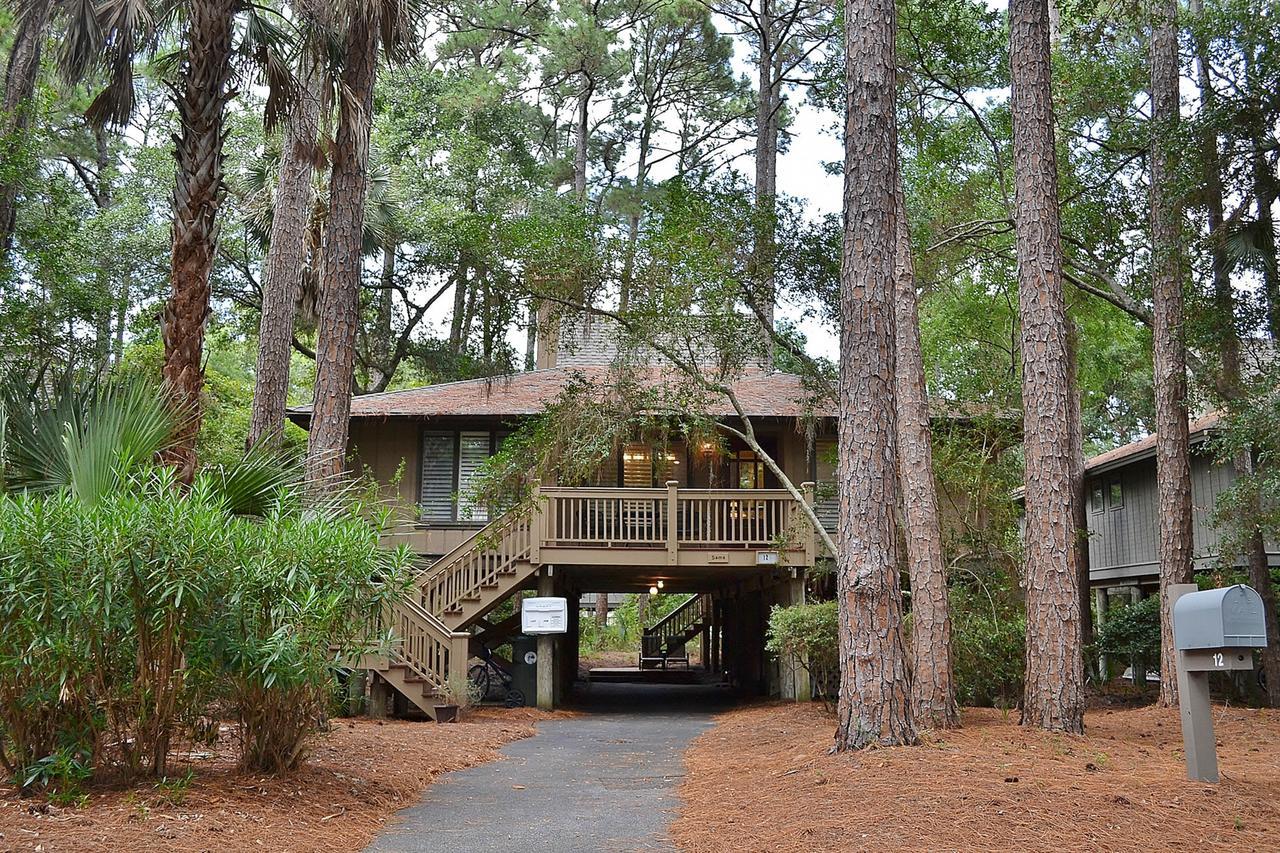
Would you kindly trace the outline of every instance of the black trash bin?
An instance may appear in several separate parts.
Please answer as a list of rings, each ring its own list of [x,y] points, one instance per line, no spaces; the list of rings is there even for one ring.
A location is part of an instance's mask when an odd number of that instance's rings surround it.
[[[521,693],[525,699],[525,704],[532,706],[536,703],[536,679],[537,637],[519,634],[511,638],[513,688]]]

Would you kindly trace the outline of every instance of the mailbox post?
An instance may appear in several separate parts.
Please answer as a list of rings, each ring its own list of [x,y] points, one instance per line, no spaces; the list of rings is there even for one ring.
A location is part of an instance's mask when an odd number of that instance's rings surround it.
[[[1246,585],[1200,591],[1194,583],[1169,586],[1177,660],[1179,703],[1188,779],[1218,783],[1219,775],[1210,704],[1208,673],[1215,671],[1253,670],[1253,648],[1266,646],[1266,638],[1263,603],[1257,592]]]

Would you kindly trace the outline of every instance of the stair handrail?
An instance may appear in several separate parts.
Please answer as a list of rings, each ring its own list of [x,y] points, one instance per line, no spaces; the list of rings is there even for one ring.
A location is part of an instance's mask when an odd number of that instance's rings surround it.
[[[497,525],[504,524],[518,516],[520,508],[515,508],[504,513],[473,532],[454,548],[422,570],[414,579],[420,587],[432,580],[434,575],[441,573],[447,568],[447,564],[470,552],[479,544],[477,540],[484,534],[492,533]]]
[[[658,637],[664,640],[681,633],[707,615],[711,599],[710,594],[704,593],[695,593],[674,610],[669,613],[651,627],[645,630],[644,634],[651,637]]]
[[[438,618],[506,570],[514,562],[531,558],[534,534],[533,514],[541,510],[537,507],[517,506],[495,519],[418,575],[416,583],[427,610]],[[487,558],[491,558],[469,577],[454,578],[461,571],[465,571],[469,560]],[[447,588],[451,579],[453,589]]]
[[[447,686],[451,676],[465,674],[469,653],[470,633],[451,631],[442,621],[413,601],[407,599],[396,602],[389,607],[389,620],[393,638],[389,658],[403,664],[415,675],[438,689]],[[411,636],[397,630],[403,620],[421,631],[421,636]],[[461,657],[460,664],[454,657]]]

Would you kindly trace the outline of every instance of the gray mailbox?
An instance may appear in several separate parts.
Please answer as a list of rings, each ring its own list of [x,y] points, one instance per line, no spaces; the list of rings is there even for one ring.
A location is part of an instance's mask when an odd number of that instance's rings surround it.
[[[1219,777],[1210,703],[1208,673],[1212,671],[1252,670],[1253,666],[1253,649],[1266,646],[1265,612],[1261,597],[1253,588],[1244,585],[1201,591],[1193,584],[1169,585],[1168,594],[1171,604],[1177,671],[1178,693],[1188,777],[1193,780],[1217,782]]]
[[[1187,593],[1178,598],[1173,609],[1175,641],[1177,649],[1184,651],[1193,650],[1264,647],[1266,643],[1265,612],[1261,597],[1253,588],[1243,585]]]

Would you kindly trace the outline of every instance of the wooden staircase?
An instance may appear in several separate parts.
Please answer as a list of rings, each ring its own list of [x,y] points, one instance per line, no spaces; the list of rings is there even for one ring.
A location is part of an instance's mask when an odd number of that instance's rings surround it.
[[[393,605],[382,615],[382,633],[390,629],[392,641],[386,656],[366,656],[362,666],[374,670],[412,704],[434,719],[434,708],[447,685],[465,689],[472,634],[467,629],[523,585],[538,567],[532,560],[533,540],[530,510],[518,508],[500,516],[422,572],[415,580],[417,598]]]
[[[679,661],[688,666],[688,657],[685,647],[690,640],[702,633],[711,620],[712,597],[708,594],[695,594],[644,632],[641,639],[641,650],[639,664],[641,669],[668,668],[669,663]]]

